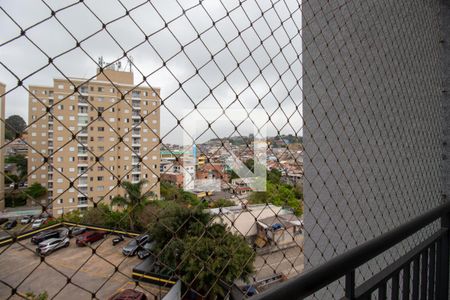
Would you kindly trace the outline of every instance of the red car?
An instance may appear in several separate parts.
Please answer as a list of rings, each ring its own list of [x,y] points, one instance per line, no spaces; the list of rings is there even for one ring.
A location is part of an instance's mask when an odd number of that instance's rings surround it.
[[[76,242],[77,246],[84,246],[89,245],[94,242],[95,242],[104,238],[106,234],[106,232],[100,231],[88,231],[76,237]]]

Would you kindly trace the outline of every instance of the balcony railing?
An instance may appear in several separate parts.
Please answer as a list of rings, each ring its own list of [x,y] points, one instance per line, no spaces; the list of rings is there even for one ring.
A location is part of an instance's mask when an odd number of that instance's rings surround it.
[[[256,300],[283,299],[302,299],[312,295],[333,282],[345,278],[345,299],[351,300],[370,299],[375,292],[379,299],[405,299],[448,299],[449,283],[450,250],[449,246],[450,232],[450,202],[447,202],[419,216],[389,232],[383,234],[334,258],[322,265],[293,279],[287,281],[274,288],[251,298]],[[355,283],[355,270],[389,249],[413,235],[440,218],[440,227],[429,237],[396,261],[358,286]],[[402,281],[402,290],[398,287]],[[389,290],[391,295],[386,295]]]

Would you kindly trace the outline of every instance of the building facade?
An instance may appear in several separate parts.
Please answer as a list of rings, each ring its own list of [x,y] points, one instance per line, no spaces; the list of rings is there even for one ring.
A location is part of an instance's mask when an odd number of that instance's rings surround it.
[[[55,217],[78,208],[82,210],[97,203],[108,204],[115,195],[123,195],[123,189],[119,187],[119,183],[125,180],[135,183],[143,179],[147,181],[143,191],[152,190],[159,198],[160,152],[160,109],[159,89],[146,86],[134,86],[133,72],[126,72],[113,69],[106,69],[93,80],[75,78],[63,79],[54,79],[54,85],[49,87],[30,86],[29,109],[29,130],[28,185],[37,181],[48,188],[48,199],[41,199],[41,204],[51,205]]]

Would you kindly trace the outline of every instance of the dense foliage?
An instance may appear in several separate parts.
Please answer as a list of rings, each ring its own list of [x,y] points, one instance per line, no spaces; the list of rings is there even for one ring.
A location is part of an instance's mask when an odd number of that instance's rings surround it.
[[[265,192],[252,192],[249,198],[249,203],[255,204],[262,203],[269,203],[291,209],[298,216],[302,215],[303,211],[302,206],[302,200],[303,196],[301,186],[294,186],[287,184],[281,183],[281,175],[280,171],[276,170],[270,170],[267,175],[267,183]]]
[[[26,122],[25,122],[21,116],[17,115],[13,115],[8,117],[5,121],[5,139],[12,140],[13,140],[18,136],[19,136],[23,133],[27,126]]]
[[[27,176],[27,158],[23,155],[17,154],[19,155],[14,155],[5,157],[5,163],[12,163],[16,164],[20,179],[21,178],[23,178]]]
[[[156,242],[155,255],[158,259],[159,264],[164,267],[159,272],[169,275],[175,275],[181,278],[187,288],[191,287],[198,292],[203,293],[206,299],[215,299],[224,293],[223,284],[230,285],[237,279],[245,280],[254,272],[253,265],[255,255],[253,250],[242,237],[231,233],[223,225],[211,223],[211,216],[200,207],[189,207],[182,203],[172,200],[166,201],[151,201],[146,203],[143,208],[136,213],[136,221],[134,225],[143,232],[148,232]],[[95,208],[88,208],[85,212],[74,211],[65,215],[64,219],[72,222],[97,225],[113,228],[130,229],[131,225],[127,210],[119,211],[112,210],[110,206],[100,204]]]
[[[253,271],[254,251],[245,241],[242,237],[231,233],[221,224],[210,224],[211,216],[198,208],[187,209],[179,204],[173,203],[161,211],[150,230],[151,234],[157,242],[157,255],[162,264],[166,266],[181,278],[184,283],[192,283],[192,287],[197,291],[212,299],[219,295],[224,295],[224,290],[218,281],[230,285],[237,279],[245,280]]]
[[[179,203],[190,207],[192,206],[196,207],[197,206],[207,207],[207,204],[203,202],[194,194],[186,191],[166,181],[161,181],[160,188],[160,193],[163,200],[175,201]]]
[[[23,193],[17,192],[11,192],[9,193],[5,193],[5,207],[16,207],[25,206],[27,203],[27,198]]]
[[[31,186],[26,189],[25,189],[24,193],[25,195],[34,199],[38,199],[47,194],[47,189],[39,183],[37,182],[36,182],[31,185]]]
[[[126,181],[122,182],[121,186],[125,191],[125,195],[123,196],[120,195],[113,198],[111,204],[123,207],[126,212],[128,217],[131,230],[135,230],[136,228],[135,224],[137,215],[145,206],[151,198],[155,196],[154,192],[150,190],[144,193],[142,191],[143,186],[148,182],[145,180],[140,180],[139,182],[134,184],[130,182]]]

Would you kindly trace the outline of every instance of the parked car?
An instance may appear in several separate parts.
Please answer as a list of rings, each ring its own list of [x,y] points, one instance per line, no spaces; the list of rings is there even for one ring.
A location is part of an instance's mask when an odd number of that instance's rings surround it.
[[[70,242],[68,237],[64,237],[60,238],[52,238],[39,243],[38,247],[35,252],[39,255],[43,256],[47,255],[60,248],[69,246]]]
[[[86,227],[82,227],[74,226],[75,227],[70,227],[69,230],[69,235],[70,237],[74,237],[84,233],[88,230],[87,229]]]
[[[150,241],[150,236],[147,234],[136,237],[132,240],[124,247],[122,251],[123,255],[128,256],[132,256],[136,255],[138,250],[142,248],[146,243]]]
[[[22,217],[22,219],[20,221],[21,224],[29,224],[31,221],[32,223],[33,217],[32,215],[30,215]]]
[[[82,234],[78,235],[76,238],[76,245],[79,246],[84,246],[89,245],[94,242],[95,242],[104,238],[106,234],[106,232],[100,231],[87,231]]]
[[[245,296],[250,297],[255,295],[259,293],[258,292],[256,288],[254,286],[250,285],[244,285],[246,286],[242,286],[241,289]]]
[[[114,246],[123,241],[124,241],[124,239],[123,235],[119,235],[119,236],[113,239],[112,242],[113,246]]]
[[[137,254],[140,259],[144,259],[151,255],[156,245],[156,242],[154,241],[152,242],[147,242],[147,243],[143,245],[142,249],[138,250]]]
[[[0,218],[0,225],[2,225],[7,222],[8,222],[8,218]]]
[[[4,224],[4,229],[9,230],[17,226],[17,220],[11,220]]]
[[[32,224],[32,229],[38,229],[40,227],[44,224],[45,220],[44,218],[37,218],[39,219],[35,219]]]
[[[122,291],[115,294],[108,299],[111,300],[146,300],[148,299],[146,295],[144,293],[134,290],[130,289],[126,289]]]
[[[31,238],[31,242],[34,244],[39,244],[44,241],[49,239],[56,238],[64,238],[68,236],[68,230],[65,228],[59,228],[61,229],[47,230],[38,233]]]

